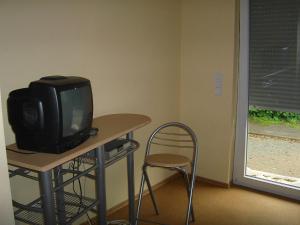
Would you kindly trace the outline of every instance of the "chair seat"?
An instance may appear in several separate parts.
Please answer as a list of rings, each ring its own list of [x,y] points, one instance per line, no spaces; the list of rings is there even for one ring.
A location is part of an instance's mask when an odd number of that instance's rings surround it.
[[[146,156],[145,162],[150,166],[167,167],[169,168],[174,167],[182,167],[191,165],[191,160],[185,156],[172,154],[153,154]]]

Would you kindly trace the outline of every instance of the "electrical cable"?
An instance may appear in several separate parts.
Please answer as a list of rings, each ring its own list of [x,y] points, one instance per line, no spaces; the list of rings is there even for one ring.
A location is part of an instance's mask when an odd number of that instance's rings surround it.
[[[82,197],[82,191],[80,179],[81,178],[77,179],[79,186],[79,195],[75,189],[75,179],[72,183],[72,187],[74,194],[78,197],[79,201],[79,205],[77,211],[76,215],[77,213],[78,215],[81,209],[83,204]],[[75,175],[75,171],[79,171],[80,166],[80,162],[78,157],[77,159],[74,159],[69,165],[71,166],[71,170],[73,170],[73,174],[72,176],[74,179]],[[77,163],[77,167],[76,165]]]
[[[83,205],[83,195],[81,183],[80,177],[78,180],[80,197],[79,200],[80,201],[79,205],[78,214]],[[77,169],[78,173],[80,171],[81,159],[82,158],[77,158]]]
[[[87,195],[86,194],[86,181],[87,177],[85,176],[84,176],[83,180],[84,178],[83,189],[83,196]],[[91,219],[87,211],[86,214],[88,221],[89,225],[93,225],[94,224]],[[86,169],[85,164],[83,160],[82,165],[85,172]],[[83,157],[82,159],[84,160]]]
[[[74,193],[77,197],[79,199],[79,203],[76,214],[78,215],[83,208],[84,210],[85,206],[83,200],[83,196],[85,196],[86,188],[86,176],[84,176],[84,183],[81,182],[80,178],[77,179],[78,185],[79,190],[76,190],[76,186],[75,184],[76,180],[73,180],[72,183],[72,188]],[[72,177],[73,178],[74,178],[76,173],[80,172],[80,167],[83,166],[83,169],[86,170],[84,161],[84,157],[79,157],[77,158],[72,160],[69,164],[69,168],[72,172],[73,170]],[[88,221],[89,225],[93,225],[94,224],[87,211],[86,214]]]
[[[87,216],[89,225],[93,225],[94,224],[91,219],[87,211],[86,216]]]

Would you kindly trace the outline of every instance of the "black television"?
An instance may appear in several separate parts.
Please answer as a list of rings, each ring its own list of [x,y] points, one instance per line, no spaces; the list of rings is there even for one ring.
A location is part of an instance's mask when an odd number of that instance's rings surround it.
[[[92,124],[93,114],[93,105],[91,85],[89,80],[81,77],[67,76],[49,76],[43,77],[39,80],[31,82],[28,88],[23,88],[10,92],[7,102],[8,115],[8,119],[13,131],[14,131],[18,148],[38,152],[54,153],[58,154],[74,148],[89,138]]]

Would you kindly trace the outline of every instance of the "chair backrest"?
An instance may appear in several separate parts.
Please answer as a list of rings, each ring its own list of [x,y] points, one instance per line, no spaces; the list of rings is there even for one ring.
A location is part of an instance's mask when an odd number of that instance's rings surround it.
[[[198,156],[198,148],[199,150],[197,139],[195,134],[193,130],[185,124],[177,122],[170,122],[162,125],[155,129],[148,139],[145,156],[149,156],[152,146],[152,145],[156,145],[166,147],[171,150],[178,149],[183,149],[192,150],[192,164],[195,164]]]

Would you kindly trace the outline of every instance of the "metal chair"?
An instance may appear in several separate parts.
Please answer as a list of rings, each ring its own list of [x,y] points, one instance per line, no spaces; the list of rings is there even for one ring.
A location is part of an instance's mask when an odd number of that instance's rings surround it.
[[[188,204],[185,224],[187,225],[191,222],[195,222],[195,218],[192,203],[193,192],[198,154],[198,145],[196,136],[192,129],[182,123],[176,122],[169,122],[158,127],[151,135],[147,143],[144,163],[142,167],[142,176],[138,201],[138,205],[136,215],[136,221],[135,225],[138,225],[140,211],[145,181],[148,187],[154,208],[157,215],[159,214],[154,194],[152,190],[149,177],[147,171],[147,167],[158,167],[178,171],[185,179],[188,198]],[[179,154],[180,149],[190,149],[192,154],[190,158]],[[150,154],[155,146],[159,147],[160,153]],[[191,168],[191,182],[188,173],[189,167]],[[164,147],[166,151],[172,153],[161,153]]]

